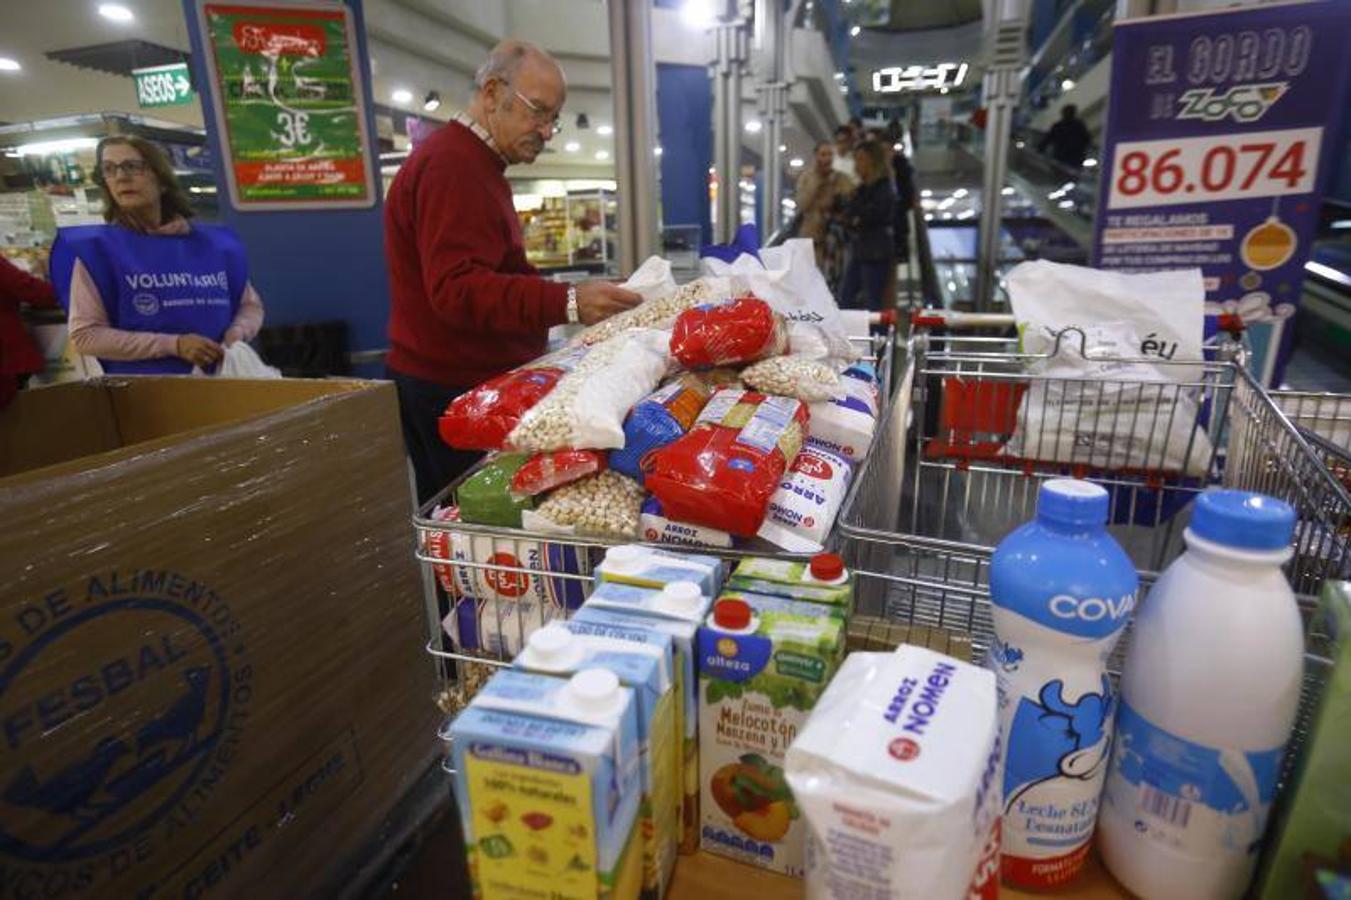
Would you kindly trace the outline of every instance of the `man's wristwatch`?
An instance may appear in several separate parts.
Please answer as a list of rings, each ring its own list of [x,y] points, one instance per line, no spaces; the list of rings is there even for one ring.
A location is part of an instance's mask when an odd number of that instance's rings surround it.
[[[577,292],[577,287],[574,285],[569,285],[567,289],[567,299],[566,310],[567,322],[570,324],[576,324],[580,323],[580,317]]]

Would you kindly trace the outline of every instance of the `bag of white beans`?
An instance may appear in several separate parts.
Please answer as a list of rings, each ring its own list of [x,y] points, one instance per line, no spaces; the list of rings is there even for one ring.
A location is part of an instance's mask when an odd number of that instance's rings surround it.
[[[839,374],[827,363],[797,355],[775,356],[752,365],[742,371],[742,380],[747,386],[768,394],[790,397],[809,403],[826,401],[843,396],[844,390]]]
[[[573,482],[552,492],[537,508],[522,516],[525,530],[568,535],[579,534],[632,539],[638,539],[641,507],[645,494],[644,489],[635,481],[609,469],[596,475]]]

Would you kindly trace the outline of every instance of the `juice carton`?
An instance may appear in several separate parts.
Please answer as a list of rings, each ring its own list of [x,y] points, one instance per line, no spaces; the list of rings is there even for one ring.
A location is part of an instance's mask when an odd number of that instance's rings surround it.
[[[642,847],[638,822],[641,782],[636,696],[610,672],[591,668],[568,680],[508,670],[499,671],[441,734],[451,745],[458,800],[475,900],[537,896],[575,900],[634,900],[642,889]]]
[[[699,794],[698,749],[698,689],[695,664],[697,632],[711,605],[711,598],[701,594],[698,586],[690,582],[674,582],[659,592],[621,584],[605,582],[599,585],[588,602],[574,617],[575,622],[648,628],[673,637],[677,666],[677,697],[682,710],[682,757],[684,761],[683,795],[680,822],[681,829],[680,852],[688,854],[698,850]]]
[[[608,581],[655,589],[659,589],[673,581],[692,581],[698,584],[702,592],[708,596],[715,596],[720,588],[725,577],[723,561],[716,557],[669,551],[636,544],[615,546],[608,549],[603,560],[594,571],[601,581]]]
[[[904,645],[892,653],[851,652],[787,753],[786,777],[803,816],[807,838],[806,894],[809,898],[838,896],[837,889],[848,884],[871,897],[980,898],[997,896],[999,876],[1000,749],[996,683],[992,672],[924,648]]]
[[[803,874],[805,828],[782,768],[787,750],[841,662],[844,643],[845,620],[830,607],[778,597],[743,594],[720,597],[698,635],[700,702],[699,707],[701,848],[797,877]]]
[[[737,565],[728,583],[730,589],[784,597],[838,606],[847,614],[852,604],[852,587],[850,575],[839,555],[823,553],[815,555],[808,563],[759,558],[745,558]]]
[[[679,711],[673,684],[671,638],[649,630],[556,622],[533,633],[513,665],[519,669],[562,675],[593,668],[605,669],[634,691],[637,710],[641,778],[640,829],[643,836],[643,897],[656,898],[663,896],[673,874],[679,835],[678,816],[680,791],[679,740]]]

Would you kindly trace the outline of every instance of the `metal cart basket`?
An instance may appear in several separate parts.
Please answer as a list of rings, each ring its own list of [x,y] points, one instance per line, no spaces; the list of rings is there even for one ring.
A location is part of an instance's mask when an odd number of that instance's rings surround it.
[[[587,536],[574,537],[464,523],[446,517],[450,509],[458,507],[457,491],[472,471],[443,490],[417,512],[413,521],[417,537],[416,556],[422,562],[428,583],[428,652],[442,661],[446,706],[453,709],[473,694],[494,665],[507,663],[523,645],[530,632],[552,618],[565,617],[582,603],[593,587],[592,569],[602,558],[607,547],[623,541]],[[894,333],[850,338],[862,354],[875,363],[879,380],[879,425],[893,395],[893,372],[901,363],[893,357]],[[462,620],[476,629],[473,641],[453,642],[442,625],[446,615],[458,617],[447,624],[454,630]],[[514,602],[485,604],[476,609],[484,593],[514,598]],[[694,552],[732,557],[740,553],[698,548]],[[841,540],[837,528],[828,540],[828,547],[840,550]],[[783,552],[772,555],[793,559],[794,554]],[[892,443],[877,436],[873,444]]]

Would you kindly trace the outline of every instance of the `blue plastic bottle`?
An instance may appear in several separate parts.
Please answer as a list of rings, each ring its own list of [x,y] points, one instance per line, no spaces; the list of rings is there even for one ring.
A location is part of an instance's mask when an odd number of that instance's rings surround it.
[[[1099,486],[1080,480],[1054,479],[1041,485],[1036,518],[1011,533],[995,549],[990,574],[995,633],[986,664],[997,674],[1004,764],[1004,798],[1002,876],[1010,885],[1048,889],[1068,882],[1079,872],[1090,847],[1109,752],[1115,700],[1105,665],[1135,605],[1139,579],[1132,562],[1105,529],[1109,510],[1109,494]]]

